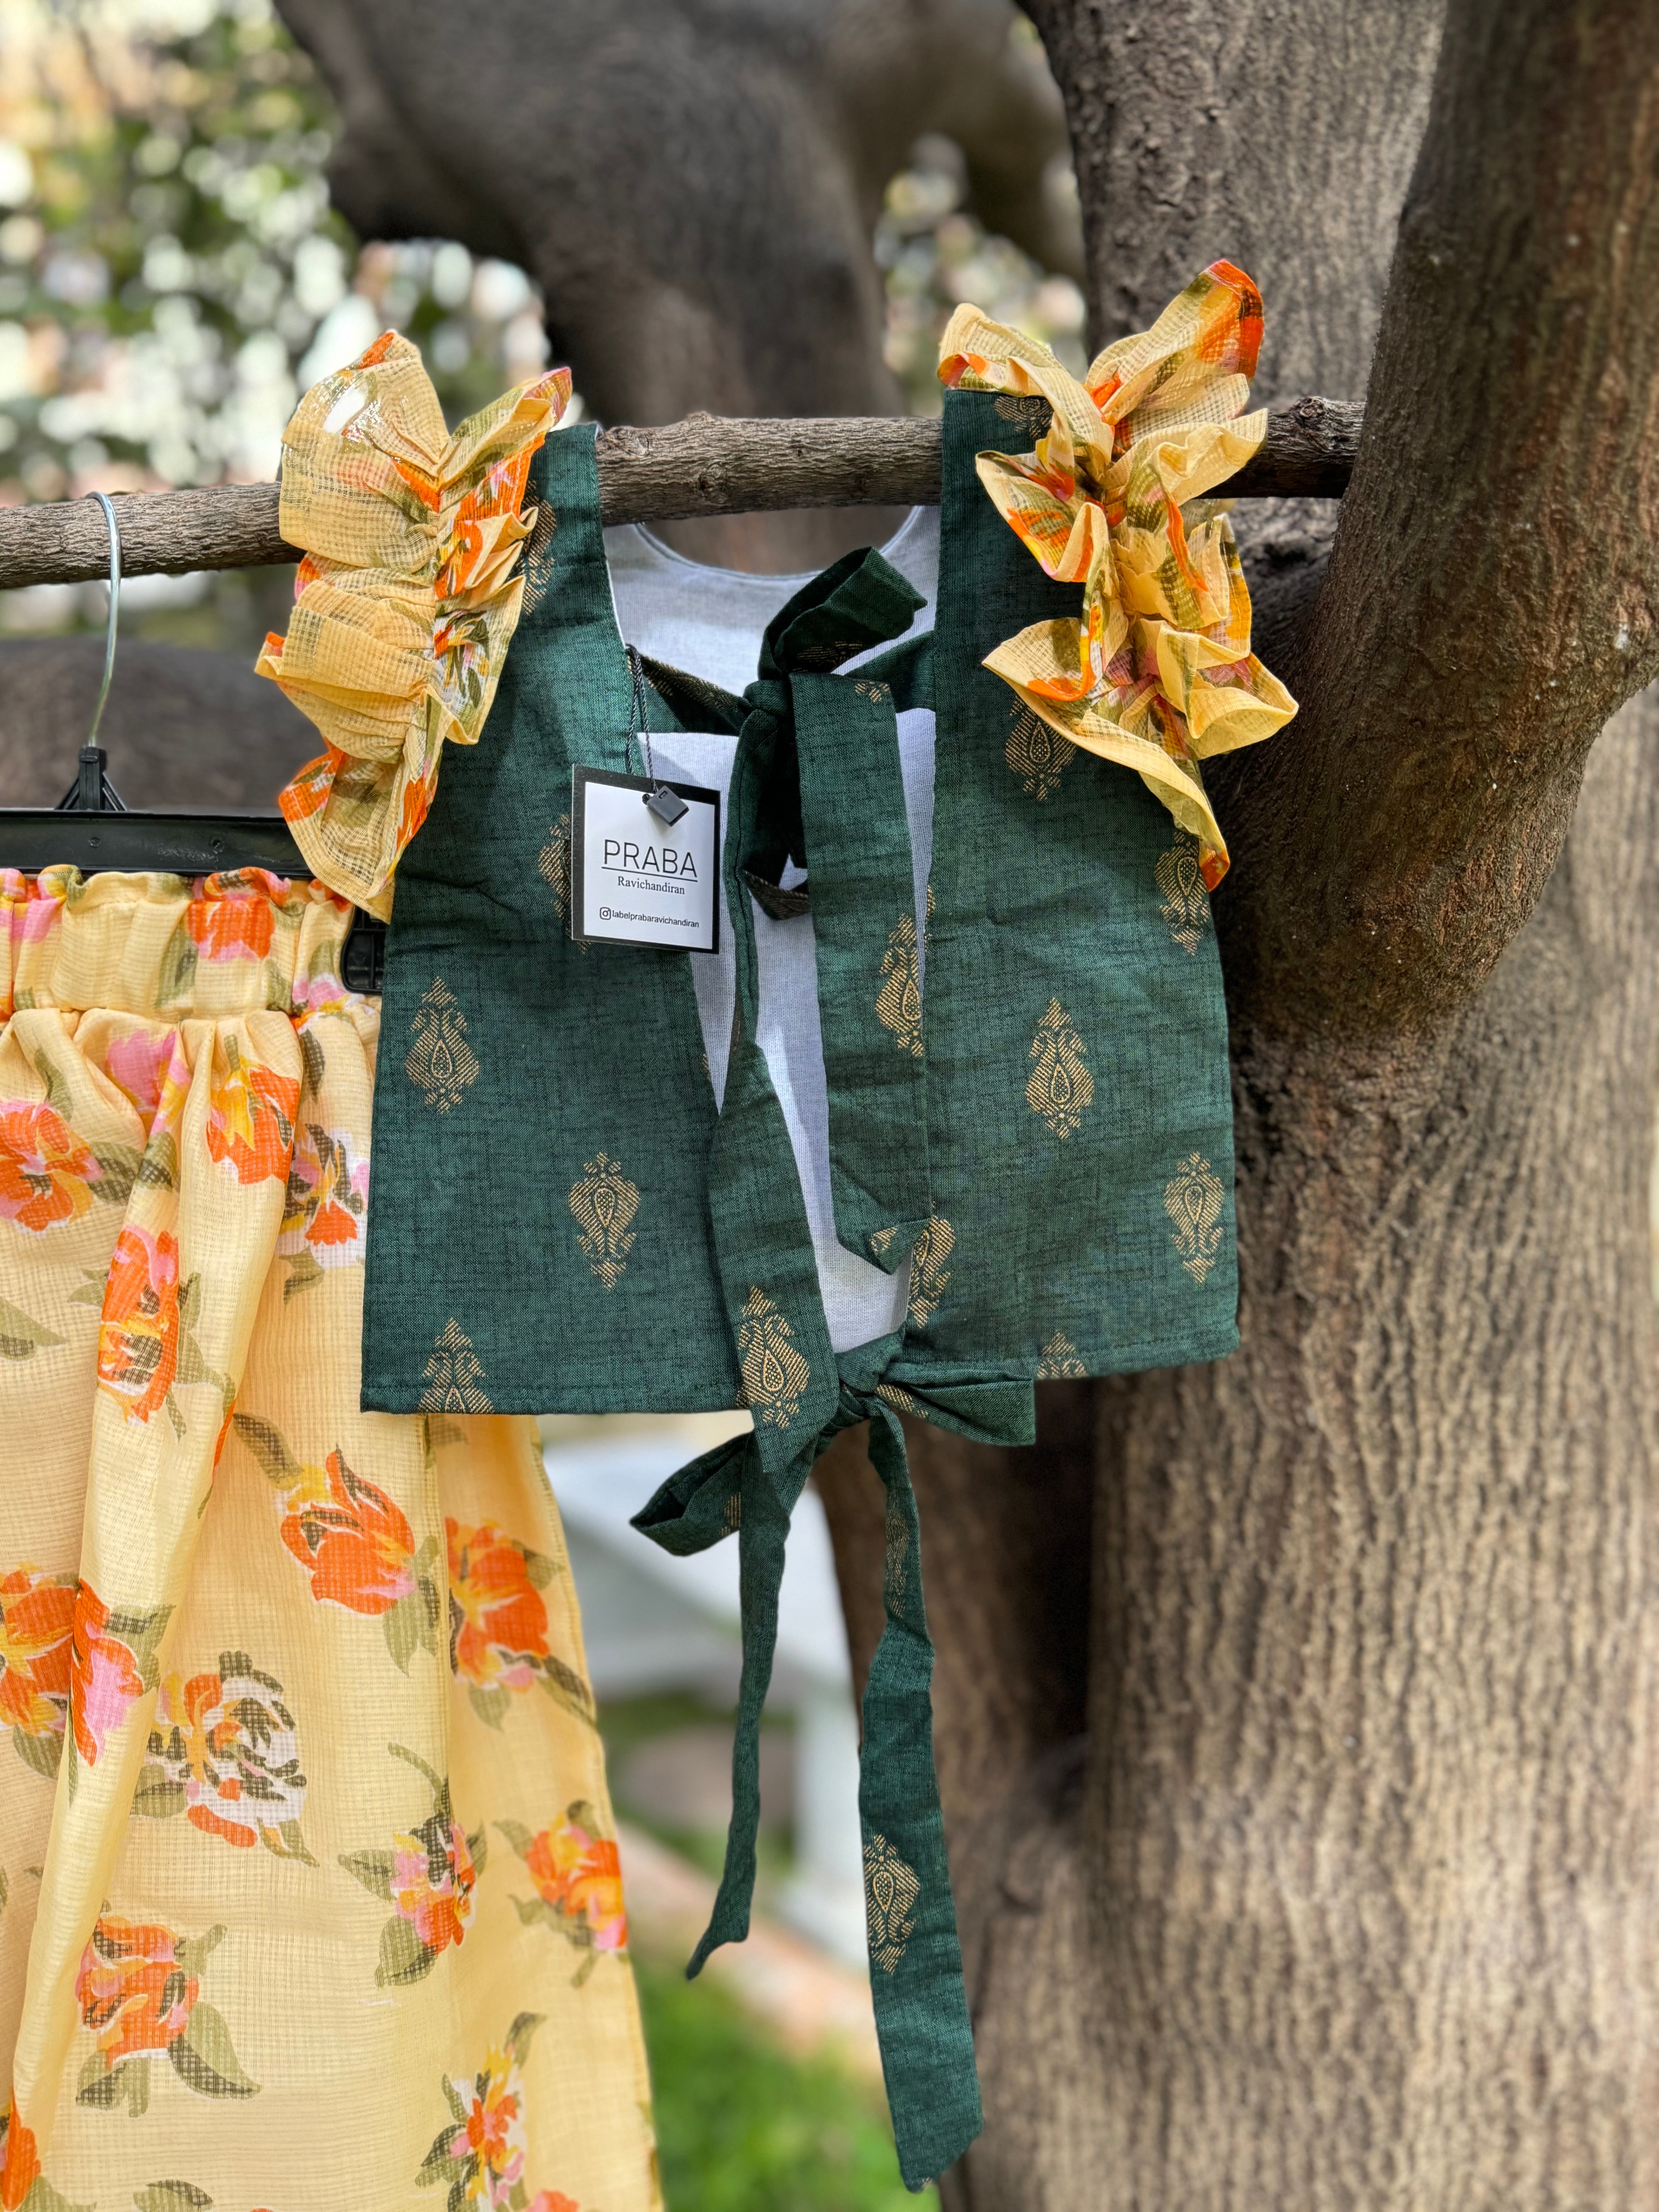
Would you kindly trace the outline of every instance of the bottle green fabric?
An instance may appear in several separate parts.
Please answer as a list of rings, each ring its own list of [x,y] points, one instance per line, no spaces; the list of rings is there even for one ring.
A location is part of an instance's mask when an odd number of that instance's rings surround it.
[[[744,698],[649,664],[651,726],[736,734],[723,857],[737,985],[725,1098],[715,1113],[687,955],[574,945],[566,936],[571,763],[629,769],[630,676],[611,609],[590,429],[555,433],[538,456],[529,493],[555,521],[532,550],[525,610],[483,743],[447,757],[439,804],[400,864],[383,1008],[364,1340],[364,1405],[388,1409],[690,1410],[747,1403],[754,1430],[679,1471],[635,1520],[672,1553],[738,1537],[744,1646],[726,1870],[693,1966],[747,1930],[755,1873],[760,1716],[770,1676],[789,1516],[818,1455],[841,1430],[866,1421],[888,1510],[884,1629],[865,1693],[860,1794],[875,2013],[903,2178],[918,2188],[963,2153],[981,2119],[932,1750],[929,1641],[901,1411],[989,1443],[1031,1440],[1033,1380],[1216,1358],[1236,1343],[1230,1093],[1220,970],[1195,848],[1134,776],[1064,744],[979,663],[1029,622],[1077,609],[1079,590],[1045,580],[977,483],[975,452],[1030,446],[1030,404],[953,391],[945,395],[940,590],[936,629],[837,672],[907,628],[918,596],[878,553],[851,554],[798,593],[770,627]],[[775,913],[811,912],[828,1103],[830,1184],[837,1237],[852,1253],[910,1279],[904,1329],[834,1352],[789,1132],[760,1042],[753,894]],[[920,933],[896,715],[931,707],[936,714],[933,863]],[[780,889],[791,860],[805,868],[805,890]]]
[[[925,1030],[932,1223],[915,1255],[909,1316],[912,1357],[956,1364],[1009,1360],[1037,1375],[1093,1375],[1214,1359],[1237,1344],[1231,1091],[1222,975],[1195,844],[1133,775],[1073,746],[1030,714],[1006,684],[980,665],[987,653],[1035,621],[1079,613],[1081,586],[1051,583],[998,514],[975,476],[978,450],[1029,451],[1045,404],[951,390],[945,395],[940,583],[930,665],[937,732]]]
[[[813,1464],[836,1433],[868,1420],[872,1457],[887,1492],[886,1617],[864,1698],[860,1795],[874,2010],[902,2174],[917,2190],[959,2157],[981,2126],[979,2094],[931,1745],[932,1656],[922,1595],[919,1527],[897,1408],[985,1442],[1029,1443],[1035,1429],[1030,1379],[987,1364],[972,1370],[912,1372],[897,1333],[837,1357],[832,1352],[787,1128],[757,1034],[759,994],[750,883],[777,883],[789,858],[805,862],[818,955],[837,1220],[844,1202],[905,1249],[925,1219],[926,1132],[915,1075],[886,1076],[895,1040],[888,1024],[849,1015],[842,984],[870,927],[915,906],[892,691],[884,682],[813,672],[906,627],[916,597],[878,553],[853,554],[796,595],[769,629],[737,744],[724,860],[738,981],[731,1060],[709,1164],[715,1245],[753,1429],[679,1471],[634,1522],[665,1549],[685,1554],[738,1533],[744,1654],[733,1755],[733,1809],[722,1882],[691,1972],[719,1945],[746,1936],[756,1870],[760,1718],[772,1668],[788,1520]]]
[[[716,1118],[687,953],[576,945],[567,935],[572,763],[638,772],[629,751],[633,684],[614,614],[600,524],[592,425],[555,431],[535,459],[526,499],[544,517],[532,542],[523,611],[483,742],[447,750],[438,803],[399,863],[383,994],[365,1292],[363,1406],[381,1411],[689,1411],[732,1407],[738,1382],[714,1265],[708,1207],[707,1160]],[[674,725],[653,697],[653,724]]]

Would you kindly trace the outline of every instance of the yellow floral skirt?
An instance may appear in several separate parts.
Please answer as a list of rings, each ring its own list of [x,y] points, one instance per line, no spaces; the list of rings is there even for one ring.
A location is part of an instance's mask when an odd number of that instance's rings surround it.
[[[646,2212],[658,2202],[648,2091],[604,1770],[563,1538],[529,1421],[442,1411],[412,1418],[359,1412],[359,1345],[376,1008],[339,981],[349,908],[319,887],[260,876],[81,878],[68,869],[0,883],[0,2027],[13,2083],[0,2173],[3,2211],[348,2212],[504,2206],[510,2212]]]

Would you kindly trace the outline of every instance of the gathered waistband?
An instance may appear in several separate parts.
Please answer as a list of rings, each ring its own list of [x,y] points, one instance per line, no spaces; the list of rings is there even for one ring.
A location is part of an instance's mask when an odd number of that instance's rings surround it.
[[[88,878],[67,866],[29,876],[15,870],[0,871],[0,1015],[33,1008],[106,1009],[154,1017],[229,1016],[270,1009],[300,1015],[350,998],[342,979],[342,954],[355,909],[319,884],[251,869],[191,878],[167,873],[101,873]]]

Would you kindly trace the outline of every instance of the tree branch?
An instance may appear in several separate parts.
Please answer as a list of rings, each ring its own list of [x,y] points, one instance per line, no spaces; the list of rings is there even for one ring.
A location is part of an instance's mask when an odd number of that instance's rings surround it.
[[[1420,1024],[1471,996],[1531,910],[1565,837],[1588,750],[1609,714],[1659,673],[1659,13],[1648,0],[1454,0],[1382,321],[1359,456],[1300,661],[1302,714],[1264,757],[1231,769],[1229,825],[1243,861],[1224,899],[1231,984],[1255,1013],[1322,1026]]]
[[[938,503],[941,437],[938,420],[873,417],[768,421],[697,416],[656,429],[618,427],[598,434],[601,516],[609,524],[813,507]],[[277,485],[254,484],[126,495],[118,505],[125,574],[164,574],[273,564],[301,557],[279,535]],[[1354,404],[1307,397],[1273,415],[1263,447],[1228,488],[1235,495],[1340,497],[1360,439],[1360,410]],[[100,508],[85,500],[0,510],[0,588],[101,579],[108,571],[108,536]]]

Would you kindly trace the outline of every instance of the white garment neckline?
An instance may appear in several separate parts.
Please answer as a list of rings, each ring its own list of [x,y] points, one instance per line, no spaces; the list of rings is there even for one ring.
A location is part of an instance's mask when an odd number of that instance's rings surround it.
[[[771,589],[784,586],[802,586],[823,570],[774,573],[741,570],[696,560],[677,550],[643,523],[619,526],[634,531],[641,541],[659,558],[719,581]],[[884,557],[895,562],[908,537],[915,531],[929,509],[915,505],[890,538],[878,549]]]

